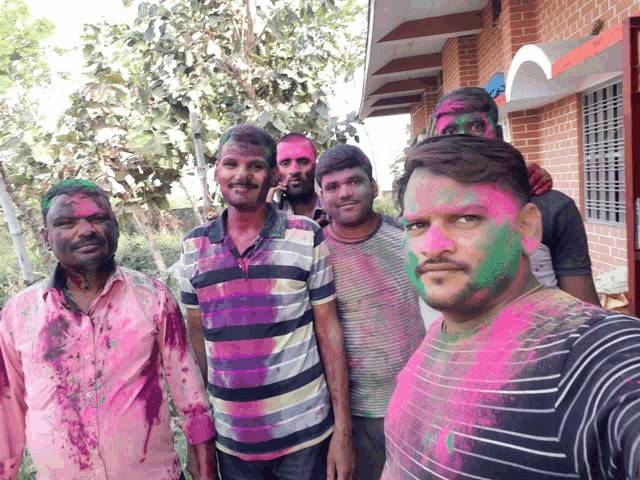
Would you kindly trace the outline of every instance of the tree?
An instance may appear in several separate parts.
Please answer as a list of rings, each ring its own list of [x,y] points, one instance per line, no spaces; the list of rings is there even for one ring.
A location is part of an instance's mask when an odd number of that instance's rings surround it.
[[[173,0],[155,4],[143,1],[138,6],[138,14],[134,25],[105,24],[85,26],[84,48],[89,81],[72,99],[72,106],[63,117],[53,143],[55,156],[76,173],[93,177],[127,204],[168,208],[166,197],[192,155],[190,114],[195,113],[200,120],[205,158],[210,165],[214,163],[220,134],[233,124],[254,122],[276,136],[292,131],[308,134],[324,149],[355,134],[355,112],[342,120],[332,117],[326,102],[329,86],[340,76],[349,75],[359,64],[363,55],[346,55],[343,45],[362,46],[362,39],[356,38],[346,26],[363,9],[353,0]]]
[[[21,0],[6,0],[0,7],[0,175],[2,183],[2,205],[14,243],[15,250],[25,282],[31,283],[34,278],[15,208],[26,223],[36,245],[45,263],[51,264],[51,258],[39,235],[39,229],[34,220],[39,215],[33,213],[33,209],[18,193],[19,187],[31,184],[23,174],[25,169],[17,165],[27,166],[37,144],[33,138],[44,138],[39,134],[37,101],[30,95],[34,87],[48,81],[49,77],[49,66],[45,59],[46,49],[42,49],[42,42],[53,33],[53,24],[45,19],[34,19],[30,16],[27,5]]]

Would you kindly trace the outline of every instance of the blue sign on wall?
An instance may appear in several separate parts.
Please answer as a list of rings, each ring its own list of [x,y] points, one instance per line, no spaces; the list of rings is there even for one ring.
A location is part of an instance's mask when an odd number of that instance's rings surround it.
[[[485,88],[490,95],[494,99],[505,92],[505,78],[503,72],[498,72],[493,75],[489,80]]]

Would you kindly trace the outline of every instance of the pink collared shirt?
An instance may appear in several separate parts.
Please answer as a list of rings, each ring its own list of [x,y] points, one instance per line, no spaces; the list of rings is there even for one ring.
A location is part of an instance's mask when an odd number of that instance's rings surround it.
[[[34,285],[6,302],[0,317],[0,480],[16,480],[25,442],[38,471],[38,479],[121,479],[128,478],[176,480],[181,474],[180,461],[174,449],[168,398],[163,375],[179,415],[180,425],[190,443],[199,444],[212,438],[214,431],[210,407],[179,308],[169,290],[157,280],[129,269],[118,267],[85,315],[61,291],[58,268],[49,280]]]

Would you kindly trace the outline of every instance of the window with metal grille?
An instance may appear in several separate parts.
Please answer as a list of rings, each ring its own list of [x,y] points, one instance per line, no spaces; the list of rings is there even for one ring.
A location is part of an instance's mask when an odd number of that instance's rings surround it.
[[[622,104],[622,83],[619,81],[610,85],[583,93],[583,134],[585,215],[587,220],[616,224],[623,224],[625,220],[624,163],[623,109]]]

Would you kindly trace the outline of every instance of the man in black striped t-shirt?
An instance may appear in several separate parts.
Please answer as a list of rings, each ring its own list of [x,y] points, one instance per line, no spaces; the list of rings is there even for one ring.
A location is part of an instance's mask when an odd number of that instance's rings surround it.
[[[422,299],[443,314],[442,321],[431,325],[424,340],[400,375],[385,420],[387,459],[382,479],[396,479],[637,479],[640,448],[640,320],[582,302],[562,291],[548,289],[537,282],[530,269],[528,257],[536,250],[541,238],[540,211],[528,201],[529,187],[524,159],[514,147],[499,140],[462,135],[430,138],[409,151],[404,172],[395,185],[396,200],[402,205],[406,231],[404,247],[409,276]]]

